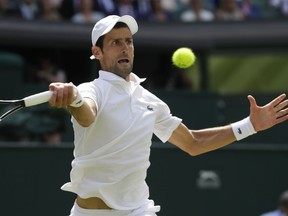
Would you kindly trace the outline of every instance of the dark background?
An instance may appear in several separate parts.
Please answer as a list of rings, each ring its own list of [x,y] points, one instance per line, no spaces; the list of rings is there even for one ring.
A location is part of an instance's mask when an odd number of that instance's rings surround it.
[[[151,156],[151,166],[148,173],[147,181],[150,186],[151,197],[162,209],[158,216],[193,215],[199,216],[208,215],[215,215],[252,216],[275,209],[279,194],[287,188],[288,176],[287,172],[288,154],[288,149],[286,145],[278,145],[270,146],[259,144],[255,145],[251,144],[247,145],[235,144],[229,148],[219,150],[195,157],[190,157],[185,153],[169,145],[157,143],[153,144]],[[74,194],[62,191],[60,187],[69,180],[69,171],[71,167],[72,153],[72,148],[68,147],[57,148],[37,147],[14,147],[10,142],[10,146],[2,147],[0,153],[0,159],[1,211],[3,215],[40,215],[44,216],[59,215],[68,215],[75,198]],[[217,179],[203,176],[203,172],[216,174]],[[198,183],[202,180],[206,182],[206,186]]]

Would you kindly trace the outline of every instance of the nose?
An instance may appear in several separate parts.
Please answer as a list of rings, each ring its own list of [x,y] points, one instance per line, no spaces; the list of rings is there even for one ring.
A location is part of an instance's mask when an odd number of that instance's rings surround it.
[[[126,53],[128,49],[128,44],[124,42],[122,46],[122,53]]]

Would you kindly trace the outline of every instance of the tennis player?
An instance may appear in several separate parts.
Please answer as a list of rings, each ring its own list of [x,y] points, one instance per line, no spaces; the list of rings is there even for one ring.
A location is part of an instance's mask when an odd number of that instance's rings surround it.
[[[244,119],[229,125],[201,130],[192,130],[187,128],[178,117],[172,115],[167,104],[142,87],[141,83],[145,80],[132,73],[134,53],[133,35],[138,31],[138,25],[134,18],[127,15],[121,17],[112,15],[104,18],[97,22],[92,31],[92,54],[91,59],[99,60],[101,67],[98,78],[90,82],[81,84],[77,87],[71,83],[51,83],[49,87],[53,94],[49,102],[51,106],[66,107],[72,116],[72,122],[75,135],[75,141],[74,158],[70,175],[70,181],[62,186],[63,190],[75,193],[77,197],[71,211],[70,216],[155,216],[161,209],[149,198],[149,188],[145,181],[147,170],[150,164],[149,159],[152,135],[154,134],[163,142],[169,142],[193,156],[214,150],[241,139],[271,127],[288,119],[288,114],[286,95],[282,94],[263,107],[258,106],[253,96],[247,96],[250,103],[250,115]]]

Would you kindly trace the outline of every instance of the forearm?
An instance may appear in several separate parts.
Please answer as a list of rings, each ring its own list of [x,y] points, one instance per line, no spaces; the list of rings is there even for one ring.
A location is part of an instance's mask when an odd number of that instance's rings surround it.
[[[207,150],[209,151],[219,148],[220,148],[235,141],[236,140],[240,140],[245,138],[253,134],[257,133],[255,130],[253,125],[251,121],[250,122],[250,117],[248,117],[244,119],[227,126],[221,127],[219,127],[197,131],[191,131],[191,133],[195,133],[194,137],[202,139],[202,137],[206,138],[205,142],[209,144],[209,143],[213,143],[212,148]],[[201,133],[198,136],[197,133]]]
[[[85,98],[83,105],[79,107],[75,107],[69,106],[67,108],[70,113],[82,127],[87,127],[95,121],[96,116],[97,112],[93,101],[90,99]]]
[[[201,154],[217,149],[221,148],[236,141],[236,138],[232,130],[231,124],[226,126],[218,127],[206,129],[198,130],[190,130],[191,135],[192,133],[193,141],[193,145],[190,147],[193,153],[197,155]]]
[[[256,132],[254,129],[252,124],[249,118],[246,118],[242,120],[229,125],[198,130],[192,130],[188,129],[185,125],[181,123],[169,139],[169,141],[177,146],[191,155],[197,155],[205,153],[225,146],[232,143],[237,140],[239,140],[251,135]]]

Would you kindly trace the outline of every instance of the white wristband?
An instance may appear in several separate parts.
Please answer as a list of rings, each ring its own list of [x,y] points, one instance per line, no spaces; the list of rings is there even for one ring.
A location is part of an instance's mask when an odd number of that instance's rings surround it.
[[[251,122],[250,117],[248,117],[242,120],[231,124],[233,132],[237,140],[238,141],[256,133],[257,133],[254,128]]]
[[[84,100],[81,94],[79,93],[81,92],[78,92],[77,97],[70,105],[72,107],[79,107],[83,105],[84,104]]]

